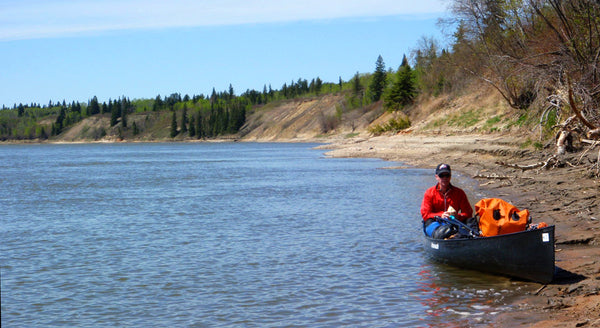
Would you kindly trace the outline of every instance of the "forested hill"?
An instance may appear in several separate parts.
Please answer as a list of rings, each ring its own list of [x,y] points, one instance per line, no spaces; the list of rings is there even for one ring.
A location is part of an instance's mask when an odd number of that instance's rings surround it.
[[[319,78],[294,80],[276,90],[265,85],[262,91],[250,90],[236,95],[232,86],[224,92],[190,96],[176,93],[151,99],[130,99],[126,96],[100,101],[95,96],[85,103],[59,101],[46,104],[19,104],[0,110],[0,141],[17,142],[74,141],[118,141],[208,140],[218,138],[243,138],[249,140],[265,140],[297,138],[305,139],[335,134],[348,135],[364,132],[372,135],[395,132],[409,128],[423,130],[485,132],[519,129],[537,132],[529,138],[539,143],[557,139],[562,143],[556,147],[561,151],[582,147],[573,142],[580,140],[595,146],[600,137],[600,28],[600,2],[593,0],[554,0],[532,1],[480,0],[464,1],[454,0],[449,3],[451,9],[450,26],[454,31],[442,48],[438,41],[424,37],[410,54],[411,62],[405,56],[399,68],[387,68],[381,55],[376,59],[374,72],[357,74],[348,81],[324,82]]]
[[[95,96],[87,103],[51,102],[47,105],[18,105],[0,110],[0,140],[6,142],[98,142],[247,140],[252,141],[289,141],[324,140],[331,137],[349,137],[361,134],[367,136],[399,132],[405,129],[484,132],[511,129],[518,125],[514,122],[520,119],[495,90],[478,82],[468,88],[472,92],[459,96],[454,93],[426,93],[422,87],[418,93],[418,72],[410,66],[405,57],[398,70],[386,69],[382,57],[376,59],[374,73],[356,74],[351,80],[325,84],[318,78],[311,81],[301,79],[284,84],[278,91],[266,86],[261,93],[252,89],[238,96],[231,87],[226,91],[218,93],[213,90],[210,96],[193,96],[174,94],[147,99],[130,100],[125,97],[100,103]]]
[[[523,117],[504,102],[501,96],[487,85],[473,86],[473,92],[462,96],[441,95],[422,100],[399,111],[385,110],[383,100],[373,102],[362,99],[351,90],[336,91],[319,94],[310,94],[256,104],[248,103],[244,105],[241,99],[229,102],[222,100],[220,104],[210,105],[210,101],[203,98],[177,101],[169,103],[173,96],[161,100],[165,108],[155,108],[154,104],[159,100],[111,101],[111,108],[106,104],[99,105],[101,113],[86,115],[84,106],[79,112],[68,106],[56,106],[52,108],[26,108],[21,116],[14,110],[4,110],[1,114],[13,118],[12,123],[19,122],[14,129],[19,132],[3,136],[4,142],[72,142],[201,141],[224,140],[267,141],[326,141],[330,138],[347,138],[359,135],[367,136],[395,133],[406,129],[449,133],[505,131],[521,127]],[[131,108],[123,117],[116,114],[114,108]],[[49,113],[38,117],[31,114],[37,111]]]
[[[51,102],[47,105],[18,105],[0,110],[0,140],[11,142],[102,142],[125,141],[177,141],[231,139],[266,140],[312,139],[343,132],[356,133],[363,131],[382,113],[382,94],[387,87],[386,78],[394,74],[386,71],[381,56],[377,62],[377,70],[372,74],[356,74],[350,81],[334,83],[324,83],[318,78],[311,80],[300,79],[284,85],[278,90],[265,87],[262,92],[249,90],[237,96],[231,86],[227,91],[218,93],[213,90],[210,96],[182,96],[177,93],[162,97],[132,100],[125,97],[100,103],[95,96],[87,103]],[[401,125],[390,128],[397,130],[410,126],[403,113],[399,112],[393,116],[401,117]],[[413,89],[414,79],[412,71],[406,61],[406,77]],[[380,84],[374,84],[378,75]]]

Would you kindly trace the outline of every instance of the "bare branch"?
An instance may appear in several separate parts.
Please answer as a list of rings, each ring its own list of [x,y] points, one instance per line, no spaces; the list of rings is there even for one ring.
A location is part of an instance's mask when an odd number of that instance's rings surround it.
[[[580,121],[589,128],[593,130],[598,129],[594,125],[589,122],[581,113],[577,107],[574,100],[570,81],[569,80],[568,87],[568,97],[571,108]]]
[[[588,131],[587,136],[587,138],[594,139],[600,138],[600,128],[598,128]]]
[[[546,168],[549,164],[549,163],[553,161],[557,162],[557,157],[558,156],[554,155],[549,158],[546,161],[528,165],[522,165],[510,163],[508,163],[500,161],[494,162],[498,165],[512,168],[516,168],[521,170],[524,171],[539,168]]]
[[[493,179],[496,180],[508,180],[518,178],[514,176],[507,176],[489,175],[485,175],[477,174],[472,177],[474,178]]]

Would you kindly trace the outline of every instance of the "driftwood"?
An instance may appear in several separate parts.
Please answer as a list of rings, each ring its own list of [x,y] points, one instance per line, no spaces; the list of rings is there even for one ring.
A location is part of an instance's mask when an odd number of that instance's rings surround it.
[[[542,166],[544,164],[542,163],[538,163],[527,165],[523,165],[508,163],[500,161],[497,161],[496,164],[502,166],[519,169],[523,171],[534,169]]]
[[[504,175],[504,176],[494,174],[488,175],[477,174],[472,177],[474,178],[486,179],[493,180],[507,180],[509,183],[511,179],[534,179],[531,177],[524,177],[512,176],[508,176]]]
[[[600,128],[598,128],[588,131],[587,136],[588,138],[593,139],[600,138]]]
[[[507,176],[489,175],[485,175],[477,174],[472,177],[474,178],[493,179],[500,180],[508,180],[513,179],[518,177],[512,176]]]
[[[553,155],[545,161],[532,164],[528,165],[523,165],[508,163],[500,161],[494,162],[498,165],[513,168],[519,169],[523,171],[539,168],[546,168],[552,161],[556,162],[557,160],[557,156]]]
[[[581,142],[586,143],[592,145],[592,148],[594,148],[599,145],[600,145],[600,140],[596,140],[582,139]]]
[[[500,180],[507,184],[508,185],[512,185],[512,179],[517,178],[513,176],[501,176],[493,174],[491,175],[485,175],[477,174],[472,177],[474,178],[484,179],[495,180]],[[486,185],[494,183],[493,181],[490,181],[482,185]]]
[[[567,75],[568,81],[568,98],[569,104],[576,117],[586,126],[589,130],[586,135],[588,139],[596,139],[600,137],[600,127],[596,126],[586,119],[581,112],[577,107],[573,96],[573,92],[570,81],[569,77]],[[561,145],[559,143],[561,138],[559,136],[557,143],[557,154],[562,154],[561,151],[565,148],[560,148]],[[600,153],[599,151],[598,162],[596,165],[598,166],[597,175],[600,174]],[[596,147],[597,143],[595,140],[593,143],[591,141],[592,146],[590,150]],[[584,154],[587,153],[588,149]],[[586,142],[586,140],[583,141]]]
[[[581,142],[584,143],[590,144],[590,147],[587,148],[579,158],[577,164],[581,163],[581,162],[586,155],[595,148],[595,147],[600,145],[600,140],[594,140],[582,139]],[[598,155],[597,163],[592,166],[592,170],[595,165],[597,167],[596,174],[596,175],[600,175],[600,149]]]
[[[555,152],[559,155],[561,155],[565,154],[566,150],[566,144],[565,144],[568,139],[570,132],[566,130],[563,130],[559,133],[556,144],[557,146],[557,152]]]
[[[596,176],[600,176],[600,151],[599,149],[598,156],[598,157],[596,165]]]

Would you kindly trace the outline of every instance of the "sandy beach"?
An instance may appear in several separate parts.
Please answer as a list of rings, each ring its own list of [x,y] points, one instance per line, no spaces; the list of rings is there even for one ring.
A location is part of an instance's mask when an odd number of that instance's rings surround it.
[[[558,167],[553,160],[545,167],[524,170],[505,164],[515,164],[523,166],[546,162],[553,154],[554,146],[542,151],[520,148],[525,138],[517,135],[467,135],[415,134],[408,133],[390,136],[370,137],[360,137],[338,140],[321,148],[330,150],[325,154],[332,157],[369,157],[401,162],[413,166],[432,169],[432,184],[434,183],[433,170],[437,164],[443,162],[451,164],[456,176],[452,182],[464,188],[473,204],[477,201],[476,196],[503,198],[521,209],[529,209],[534,223],[543,222],[556,226],[556,255],[557,273],[553,283],[539,286],[536,291],[522,296],[518,303],[518,311],[502,314],[497,318],[495,326],[502,327],[526,326],[531,327],[600,327],[600,198],[600,179],[592,176],[596,171],[590,171],[591,163],[598,160],[598,150],[586,152],[568,153],[561,158]]]

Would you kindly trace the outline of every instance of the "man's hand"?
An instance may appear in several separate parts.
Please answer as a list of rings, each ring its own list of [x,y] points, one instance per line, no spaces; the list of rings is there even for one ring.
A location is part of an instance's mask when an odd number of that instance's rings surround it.
[[[447,211],[442,214],[442,218],[444,218],[448,219],[452,216],[456,216],[457,212],[452,206],[449,206]]]

